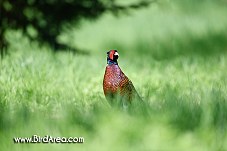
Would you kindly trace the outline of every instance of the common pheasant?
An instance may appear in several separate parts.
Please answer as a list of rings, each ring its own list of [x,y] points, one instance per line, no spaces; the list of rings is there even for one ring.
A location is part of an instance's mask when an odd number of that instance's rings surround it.
[[[114,99],[116,100],[120,100],[121,103],[123,103],[123,106],[126,102],[128,104],[132,102],[132,100],[136,99],[137,100],[142,100],[139,96],[133,84],[129,79],[122,71],[119,66],[117,61],[119,57],[117,50],[109,50],[111,51],[107,52],[107,65],[105,71],[103,82],[103,87],[104,93],[108,101],[109,99],[111,103],[112,103]]]

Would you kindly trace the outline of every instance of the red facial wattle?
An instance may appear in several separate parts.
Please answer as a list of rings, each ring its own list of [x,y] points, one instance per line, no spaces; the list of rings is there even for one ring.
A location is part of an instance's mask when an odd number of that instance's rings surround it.
[[[109,54],[109,57],[112,61],[114,58],[115,50],[111,50]]]

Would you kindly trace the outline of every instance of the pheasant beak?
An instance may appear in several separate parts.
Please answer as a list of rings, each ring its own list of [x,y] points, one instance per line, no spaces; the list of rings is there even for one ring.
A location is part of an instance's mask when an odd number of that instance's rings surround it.
[[[119,56],[118,52],[115,52],[114,55],[119,57]]]

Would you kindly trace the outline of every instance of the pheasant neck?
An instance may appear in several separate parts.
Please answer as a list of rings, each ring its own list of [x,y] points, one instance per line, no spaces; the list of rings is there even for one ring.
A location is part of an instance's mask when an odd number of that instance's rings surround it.
[[[113,65],[111,64],[118,65],[118,63],[119,62],[108,59],[107,62],[108,65]]]

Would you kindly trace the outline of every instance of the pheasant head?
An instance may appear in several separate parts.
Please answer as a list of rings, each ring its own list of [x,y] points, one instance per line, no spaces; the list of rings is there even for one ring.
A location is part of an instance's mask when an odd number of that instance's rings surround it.
[[[111,50],[107,52],[107,64],[109,65],[113,64],[117,65],[119,63],[117,61],[119,57],[119,55],[117,51],[118,50]]]

